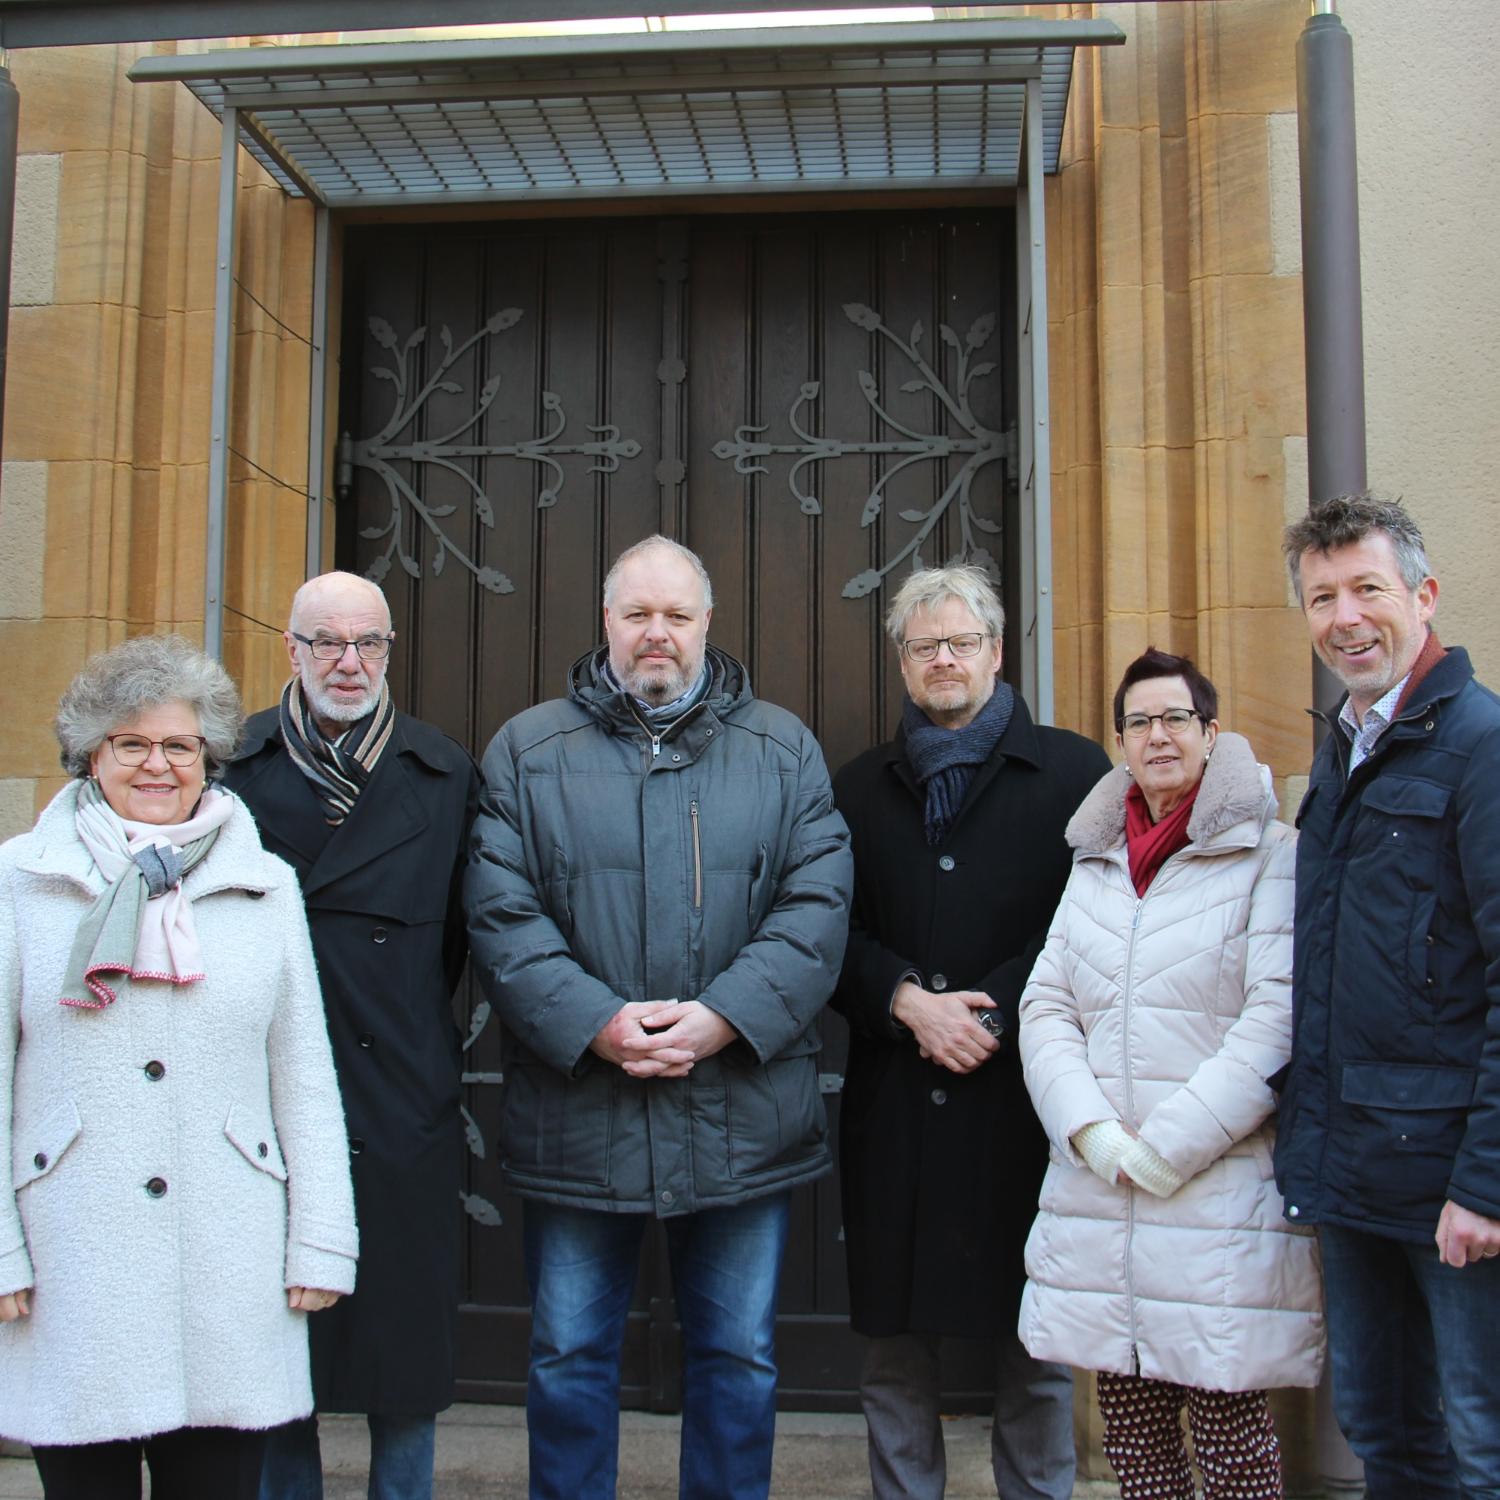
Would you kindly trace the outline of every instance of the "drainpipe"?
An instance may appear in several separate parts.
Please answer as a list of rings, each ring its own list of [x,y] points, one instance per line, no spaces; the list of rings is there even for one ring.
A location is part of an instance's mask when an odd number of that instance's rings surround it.
[[[1335,0],[1314,0],[1296,49],[1309,486],[1309,502],[1367,488],[1362,315],[1352,39],[1335,11]],[[1330,1361],[1315,1396],[1314,1458],[1328,1497],[1363,1493],[1363,1468],[1341,1434],[1333,1413]],[[1314,702],[1325,712],[1336,707],[1343,691],[1337,677],[1313,657]],[[1319,740],[1328,730],[1317,720]]]
[[[8,67],[8,54],[0,47],[0,287],[5,294],[0,300],[0,431],[3,427],[6,362],[7,358],[15,192],[18,143],[19,96]]]
[[[1367,489],[1361,283],[1352,40],[1335,10],[1335,0],[1313,0],[1312,12],[1299,39],[1296,51],[1309,485],[1309,502]],[[1325,711],[1336,708],[1344,690],[1336,677],[1314,659],[1314,703]],[[1319,722],[1319,741],[1327,729]]]

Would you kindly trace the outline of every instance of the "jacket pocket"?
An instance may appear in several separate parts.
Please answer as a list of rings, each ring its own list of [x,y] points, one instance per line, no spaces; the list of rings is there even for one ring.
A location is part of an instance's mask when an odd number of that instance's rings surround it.
[[[1364,1171],[1375,1182],[1407,1175],[1424,1164],[1410,1158],[1422,1158],[1445,1181],[1463,1136],[1476,1082],[1475,1070],[1431,1065],[1369,1062],[1344,1065],[1340,1097],[1348,1111]]]
[[[70,1099],[55,1105],[44,1117],[17,1127],[13,1140],[12,1157],[12,1184],[16,1190],[43,1177],[52,1171],[81,1133],[81,1119],[76,1106]]]
[[[750,933],[753,937],[769,913],[771,904],[771,875],[769,849],[763,841],[759,844],[756,861],[749,884],[747,902],[747,915]]]
[[[737,1180],[809,1159],[823,1149],[827,1131],[826,1118],[819,1090],[814,1056],[779,1057],[762,1066],[741,1069],[726,1067],[730,1176]]]
[[[547,881],[549,911],[566,940],[571,942],[573,934],[573,919],[569,895],[569,863],[565,852],[559,847],[554,847],[551,873]]]
[[[231,1106],[224,1128],[225,1135],[251,1165],[280,1182],[286,1182],[287,1171],[274,1130],[264,1111],[254,1109],[242,1103],[236,1103]]]
[[[1362,793],[1358,825],[1352,841],[1346,887],[1360,888],[1358,881],[1378,880],[1377,893],[1393,890],[1392,881],[1412,891],[1435,890],[1440,856],[1448,831],[1447,814],[1452,795],[1449,787],[1422,779],[1387,775],[1374,778]]]
[[[590,1067],[566,1082],[542,1065],[518,1062],[507,1070],[503,1088],[500,1135],[504,1169],[508,1172],[560,1182],[603,1186],[609,1183],[612,1127],[615,1110],[615,1068]]]

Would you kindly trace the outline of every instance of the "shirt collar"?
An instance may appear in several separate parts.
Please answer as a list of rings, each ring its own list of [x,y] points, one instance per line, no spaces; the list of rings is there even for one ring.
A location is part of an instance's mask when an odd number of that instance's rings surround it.
[[[1410,672],[1365,711],[1363,724],[1356,718],[1350,698],[1346,697],[1339,716],[1339,722],[1352,742],[1363,740],[1368,746],[1389,726],[1397,706],[1410,678]]]

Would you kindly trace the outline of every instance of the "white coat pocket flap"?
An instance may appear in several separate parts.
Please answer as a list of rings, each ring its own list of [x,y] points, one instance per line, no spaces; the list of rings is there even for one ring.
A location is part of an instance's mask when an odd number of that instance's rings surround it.
[[[232,1104],[224,1129],[225,1135],[252,1165],[280,1181],[287,1181],[287,1172],[275,1133],[269,1119],[263,1111],[255,1111],[241,1103]]]
[[[58,1104],[40,1119],[18,1126],[13,1140],[12,1177],[13,1188],[17,1189],[44,1176],[54,1168],[82,1130],[81,1118],[75,1104],[69,1099]]]

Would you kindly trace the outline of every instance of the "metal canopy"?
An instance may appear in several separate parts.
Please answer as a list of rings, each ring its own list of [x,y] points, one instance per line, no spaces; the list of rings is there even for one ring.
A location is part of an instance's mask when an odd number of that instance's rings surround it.
[[[1014,187],[1018,180],[1028,79],[1040,82],[1044,170],[1055,172],[1075,46],[1120,43],[1125,35],[1111,22],[1016,19],[461,42],[242,49],[205,55],[143,58],[130,72],[135,81],[181,81],[221,119],[232,110],[243,143],[288,193],[337,208],[528,200],[890,188]]]
[[[11,48],[184,39],[225,38],[290,34],[305,30],[312,22],[319,31],[347,32],[577,19],[604,21],[621,18],[621,0],[319,0],[311,17],[307,0],[0,0],[0,46]],[[712,0],[715,13],[799,11],[807,8],[808,0]],[[651,0],[652,16],[698,15],[703,12],[704,0]],[[866,8],[869,0],[817,0],[818,9]],[[1027,0],[997,0],[1003,6],[1022,5]]]

